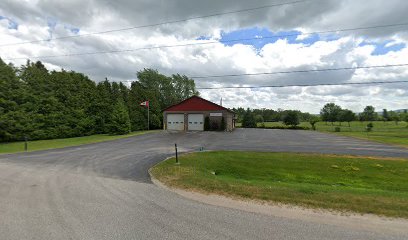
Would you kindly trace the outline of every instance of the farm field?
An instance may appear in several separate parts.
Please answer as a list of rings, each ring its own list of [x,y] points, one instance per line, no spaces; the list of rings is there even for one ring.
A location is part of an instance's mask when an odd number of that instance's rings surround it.
[[[350,128],[346,122],[340,123],[336,122],[332,125],[331,123],[320,122],[316,123],[316,130],[323,132],[335,133],[340,135],[366,139],[379,142],[398,145],[408,147],[408,124],[405,122],[399,122],[398,125],[393,122],[374,121],[373,124],[374,126],[371,132],[367,132],[365,128],[369,122],[354,121],[350,123]],[[285,125],[281,122],[265,122],[265,127],[269,128],[278,127],[284,127]],[[307,122],[301,122],[298,126],[311,128],[311,125]],[[340,127],[340,132],[335,132],[335,127]],[[236,125],[239,127],[242,125],[238,124]],[[258,126],[262,126],[259,123]]]
[[[28,151],[33,151],[50,149],[67,147],[100,142],[112,140],[129,137],[135,136],[152,132],[156,131],[138,131],[123,135],[112,135],[102,134],[80,137],[59,139],[43,140],[28,141]],[[13,142],[11,143],[0,143],[0,154],[11,153],[24,152],[24,142]]]
[[[408,218],[408,160],[400,159],[386,159],[377,157],[367,157],[290,153],[284,153],[219,151],[217,152],[203,152],[184,155],[179,158],[180,165],[176,165],[174,157],[157,165],[150,171],[154,177],[168,186],[208,193],[213,193],[246,199],[252,199],[278,203],[291,204],[315,208],[333,209],[342,212],[370,213],[392,217],[399,217]]]

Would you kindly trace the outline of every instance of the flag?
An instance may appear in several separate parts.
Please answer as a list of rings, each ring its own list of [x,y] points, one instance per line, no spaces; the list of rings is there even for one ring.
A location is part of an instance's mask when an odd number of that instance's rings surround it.
[[[140,106],[150,107],[149,106],[149,101],[145,101],[141,103],[140,102]]]

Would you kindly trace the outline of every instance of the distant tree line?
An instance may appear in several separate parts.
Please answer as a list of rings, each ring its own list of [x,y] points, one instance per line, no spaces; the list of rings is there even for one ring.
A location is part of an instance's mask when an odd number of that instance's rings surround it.
[[[303,112],[296,110],[286,110],[280,109],[276,110],[270,109],[263,108],[265,109],[255,109],[233,108],[232,111],[236,112],[237,118],[237,122],[242,123],[243,120],[246,113],[250,113],[254,118],[255,122],[259,123],[264,122],[276,122],[283,121],[283,119],[288,113],[293,111],[296,112],[299,118],[299,121],[308,121],[312,115],[313,114]]]
[[[315,115],[295,110],[284,110],[280,109],[276,110],[268,109],[251,109],[235,108],[231,109],[237,114],[237,123],[242,123],[242,127],[250,128],[254,128],[262,125],[263,122],[281,122],[287,126],[294,128],[302,122],[308,122],[313,130],[315,128],[315,124],[320,121],[333,124],[337,122],[341,125],[342,122],[347,122],[349,126],[351,121],[394,121],[397,125],[399,121],[406,121],[408,124],[408,116],[407,109],[401,112],[389,111],[383,109],[382,115],[377,113],[373,106],[366,106],[362,112],[357,114],[348,109],[345,109],[333,103],[327,103],[321,110],[319,115]]]
[[[346,109],[343,109],[339,106],[333,103],[328,103],[320,110],[320,116],[322,121],[329,122],[333,125],[334,122],[348,122],[350,127],[350,121],[394,121],[396,125],[399,121],[404,121],[408,122],[408,116],[407,109],[401,112],[391,111],[386,110],[388,109],[383,109],[382,114],[376,113],[374,106],[366,106],[362,112],[358,114],[354,113],[350,110]]]
[[[253,109],[233,108],[232,111],[236,112],[237,118],[237,122],[242,123],[242,127],[249,128],[254,128],[258,126],[258,123],[262,127],[264,122],[282,122],[286,125],[295,128],[300,122],[309,121],[312,119],[316,119],[316,116],[309,113],[302,112],[297,110],[286,110],[280,109],[276,110],[268,109]]]
[[[41,62],[30,62],[20,67],[8,65],[0,59],[0,142],[16,141],[21,140],[26,136],[30,139],[47,139],[73,137],[104,133],[115,134],[123,134],[132,131],[147,129],[147,110],[139,105],[143,101],[150,100],[150,129],[162,128],[162,110],[167,107],[198,93],[196,90],[194,81],[183,75],[176,74],[169,77],[162,74],[155,70],[147,69],[137,72],[138,81],[133,82],[129,88],[121,83],[105,81],[96,83],[83,74],[72,71],[48,71]]]

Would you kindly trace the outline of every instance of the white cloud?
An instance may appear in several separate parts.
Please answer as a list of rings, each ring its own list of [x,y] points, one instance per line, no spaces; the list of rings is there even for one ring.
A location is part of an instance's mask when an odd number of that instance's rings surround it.
[[[339,39],[331,41],[318,41],[312,44],[292,43],[282,39],[258,49],[249,45],[237,44],[229,47],[220,43],[203,45],[145,50],[114,54],[89,55],[77,57],[45,58],[41,59],[49,69],[68,69],[85,73],[98,82],[106,77],[115,81],[135,80],[136,71],[146,68],[154,68],[165,74],[179,73],[194,76],[219,75],[233,73],[249,73],[392,64],[408,63],[408,48],[378,56],[370,55],[376,47],[371,45],[359,46],[362,41],[392,40],[388,45],[408,42],[407,31],[400,27],[342,33]],[[173,24],[53,41],[49,41],[4,47],[0,47],[2,59],[10,58],[77,53],[123,49],[133,49],[141,47],[206,42],[221,39],[221,33],[249,27],[268,27],[272,32],[296,30],[306,32],[404,22],[408,1],[389,0],[384,8],[384,1],[376,0],[368,4],[364,1],[316,1],[249,12],[195,20]],[[79,28],[81,34],[133,26],[138,26],[248,8],[270,4],[267,0],[254,2],[241,0],[235,1],[197,1],[185,0],[163,1],[86,1],[74,0],[63,3],[45,0],[27,1],[4,0],[0,2],[0,15],[8,17],[19,24],[17,30],[8,28],[8,22],[0,19],[0,44],[45,39],[49,37],[48,19],[55,19],[57,23],[52,35],[56,37],[74,34],[65,25]],[[304,111],[318,112],[325,102],[331,101],[360,112],[365,105],[371,104],[378,108],[407,108],[407,84],[391,84],[379,86],[344,86],[276,88],[251,90],[247,89],[201,90],[203,96],[217,103],[222,96],[225,107],[257,107],[297,109]],[[408,78],[408,67],[296,74],[284,74],[227,78],[197,79],[196,84],[200,87],[296,84],[340,83],[362,81],[373,81],[402,80]],[[201,36],[210,36],[212,40],[193,40]],[[24,64],[25,60],[10,61],[17,65]],[[308,38],[297,37],[302,41]]]

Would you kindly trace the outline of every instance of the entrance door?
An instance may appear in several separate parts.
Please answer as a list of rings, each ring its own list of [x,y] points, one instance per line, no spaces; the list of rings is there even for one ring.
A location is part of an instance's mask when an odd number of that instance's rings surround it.
[[[182,131],[184,130],[184,114],[167,114],[167,130],[171,130]]]
[[[188,130],[191,131],[203,131],[204,129],[204,118],[203,114],[188,114]]]

